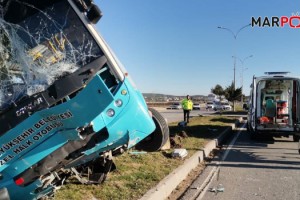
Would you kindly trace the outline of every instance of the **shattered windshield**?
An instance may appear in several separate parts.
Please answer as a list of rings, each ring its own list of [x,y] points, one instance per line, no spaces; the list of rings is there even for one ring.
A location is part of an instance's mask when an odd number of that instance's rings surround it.
[[[0,110],[4,109],[24,96],[28,96],[42,91],[49,87],[54,81],[73,72],[91,62],[103,54],[99,47],[77,15],[66,0],[56,0],[36,1],[29,0],[25,1],[7,1],[0,7],[2,16],[0,20]]]

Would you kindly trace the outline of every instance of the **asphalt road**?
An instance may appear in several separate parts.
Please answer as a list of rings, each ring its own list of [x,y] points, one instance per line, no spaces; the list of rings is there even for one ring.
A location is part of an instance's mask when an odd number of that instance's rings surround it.
[[[205,189],[197,199],[206,200],[229,200],[259,200],[263,199],[274,200],[300,200],[300,156],[298,153],[298,143],[293,142],[292,138],[266,138],[261,141],[252,141],[246,131],[241,131],[240,133],[236,133],[236,140],[228,150],[221,153],[220,157],[215,159],[207,169],[212,169],[219,165],[219,171],[209,183]],[[221,161],[222,156],[227,155],[225,160]],[[218,185],[221,192],[212,192],[218,189]]]
[[[154,108],[158,111],[163,115],[163,117],[167,119],[168,123],[174,122],[178,122],[183,121],[183,111],[182,109],[178,110],[171,110],[164,108]],[[190,116],[191,118],[196,116],[203,115],[210,115],[215,113],[215,111],[207,111],[204,109],[200,110],[193,110],[190,112]]]
[[[259,200],[263,199],[270,200],[300,200],[300,156],[298,153],[298,143],[294,142],[291,137],[287,138],[277,138],[267,137],[259,141],[255,141],[251,140],[245,129],[234,134],[236,134],[231,144],[226,151],[221,152],[207,167],[207,172],[199,176],[192,186],[192,190],[202,187],[208,175],[212,173],[209,170],[217,169],[213,177],[208,183],[201,194],[195,199],[199,200]],[[159,109],[159,111],[169,122],[180,121],[184,118],[182,110],[173,110]],[[214,114],[214,111],[199,110],[201,111],[191,111],[191,116],[208,115]],[[219,186],[219,192],[213,192],[218,190]],[[185,200],[190,198],[182,198]]]

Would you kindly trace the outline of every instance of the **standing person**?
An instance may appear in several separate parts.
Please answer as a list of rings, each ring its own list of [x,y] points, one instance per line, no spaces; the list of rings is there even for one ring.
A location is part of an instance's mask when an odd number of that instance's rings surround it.
[[[193,107],[193,103],[189,95],[187,95],[185,99],[183,99],[181,103],[182,105],[184,116],[184,121],[187,123],[189,123],[189,119],[190,111],[191,111]]]

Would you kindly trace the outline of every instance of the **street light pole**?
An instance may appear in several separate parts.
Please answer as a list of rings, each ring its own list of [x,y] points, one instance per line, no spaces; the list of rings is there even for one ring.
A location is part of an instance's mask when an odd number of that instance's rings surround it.
[[[242,105],[243,103],[243,74],[246,69],[247,69],[249,68],[244,69],[244,62],[248,59],[253,57],[253,55],[248,55],[250,56],[245,57],[243,60],[238,57],[234,56],[231,56],[236,58],[234,59],[238,59],[241,63],[242,70],[241,71],[241,94],[242,92],[241,101]]]
[[[235,34],[231,29],[224,27],[222,27],[220,26],[216,28],[222,29],[228,31],[233,35],[234,39],[234,73],[233,86],[235,91],[235,87],[236,77],[235,78],[236,70],[236,49],[237,37],[240,32],[245,28],[251,26],[251,24],[248,24],[244,26],[239,29],[238,30]],[[233,101],[233,111],[235,111],[235,101]]]
[[[221,26],[217,27],[217,28],[229,31],[233,36],[234,38],[235,43],[234,44],[234,81],[233,79],[234,88],[235,90],[236,74],[236,49],[237,37],[240,32],[245,28],[250,26],[252,24],[248,24],[244,26],[239,29],[238,30],[235,34],[231,29],[224,27]]]

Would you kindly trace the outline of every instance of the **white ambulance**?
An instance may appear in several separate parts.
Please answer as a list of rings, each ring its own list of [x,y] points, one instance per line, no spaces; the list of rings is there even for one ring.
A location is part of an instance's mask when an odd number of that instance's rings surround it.
[[[300,133],[300,93],[299,95],[300,87],[300,78],[288,75],[290,72],[266,72],[265,76],[255,77],[254,75],[251,87],[248,115],[247,129],[251,136],[251,137],[256,139],[260,136],[268,134],[289,137],[287,136],[293,135],[293,141],[299,141]]]

